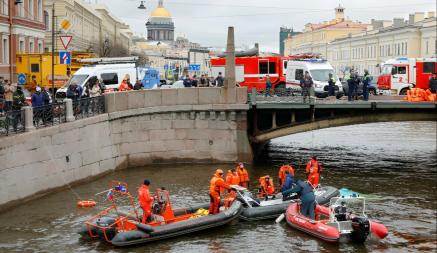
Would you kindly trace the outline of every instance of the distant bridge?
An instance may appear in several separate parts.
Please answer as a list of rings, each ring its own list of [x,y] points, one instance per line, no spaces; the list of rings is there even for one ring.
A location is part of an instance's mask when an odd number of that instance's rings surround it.
[[[374,97],[376,100],[368,101],[356,101],[350,102],[343,100],[313,99],[304,103],[301,96],[291,96],[265,97],[253,92],[249,94],[248,132],[251,143],[256,145],[264,143],[272,139],[297,133],[326,128],[357,124],[377,122],[410,121],[437,121],[437,102],[426,102],[414,103],[398,100],[386,100],[388,97]]]

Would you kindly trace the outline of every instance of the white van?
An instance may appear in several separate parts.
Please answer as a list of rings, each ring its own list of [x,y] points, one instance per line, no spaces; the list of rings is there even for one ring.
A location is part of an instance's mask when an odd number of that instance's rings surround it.
[[[335,88],[335,93],[337,98],[341,98],[344,94],[342,85],[332,66],[326,60],[318,59],[304,59],[302,60],[296,60],[288,61],[287,65],[286,76],[286,87],[295,89],[300,86],[300,80],[302,80],[305,72],[308,71],[313,80],[314,84],[315,95],[320,98],[328,97],[328,84],[329,74],[332,73],[335,81],[336,79]]]
[[[88,65],[81,68],[72,76],[63,88],[57,90],[56,95],[56,100],[61,101],[66,97],[66,93],[69,86],[74,80],[82,87],[85,93],[85,87],[90,78],[95,77],[102,79],[104,83],[107,90],[118,90],[119,87],[125,75],[127,74],[130,76],[130,80],[133,86],[135,83],[136,79],[143,80],[147,69],[142,67],[136,67],[134,63],[123,63],[119,64],[98,64]]]

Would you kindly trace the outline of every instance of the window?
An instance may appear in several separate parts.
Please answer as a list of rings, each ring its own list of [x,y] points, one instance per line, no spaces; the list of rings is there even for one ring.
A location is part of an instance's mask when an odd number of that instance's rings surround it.
[[[2,56],[3,60],[2,58],[2,63],[7,64],[9,64],[9,42],[8,38],[3,38],[3,42],[2,49],[3,49]]]
[[[18,10],[18,16],[23,17],[24,13],[24,0],[23,3],[17,4],[16,7]]]
[[[408,53],[408,45],[406,41],[405,43],[405,55],[409,54]]]
[[[39,64],[31,64],[31,72],[39,72]]]
[[[397,73],[395,74],[406,74],[406,67],[404,66],[400,66],[395,69],[397,69]]]
[[[24,41],[20,40],[19,43],[19,51],[20,53],[24,53],[25,52],[25,48]]]
[[[285,73],[286,68],[287,70],[288,61],[283,61],[283,69]]]
[[[303,69],[296,69],[295,72],[295,80],[302,80],[304,75]]]
[[[29,42],[29,53],[33,53],[34,51],[34,42]]]
[[[426,73],[436,73],[435,68],[436,67],[435,64],[437,63],[433,62],[426,62],[424,63],[423,72]]]
[[[44,11],[44,19],[45,29],[48,30],[49,30],[50,24],[49,19],[50,21],[49,15],[47,11]]]
[[[2,13],[5,15],[9,15],[8,8],[9,10],[9,1],[2,1],[3,5],[2,3]]]
[[[276,72],[276,63],[274,62],[270,62],[269,65],[269,74],[275,74]]]
[[[38,6],[37,13],[38,21],[42,21],[42,0],[38,0]]]
[[[105,85],[111,85],[118,84],[118,77],[117,73],[102,73],[101,76]]]
[[[29,0],[28,4],[28,8],[27,15],[29,18],[30,19],[34,19],[35,15],[34,14],[34,4],[33,0]]]
[[[259,62],[259,74],[268,74],[268,62]]]
[[[43,53],[42,43],[40,42],[38,42],[38,53]]]

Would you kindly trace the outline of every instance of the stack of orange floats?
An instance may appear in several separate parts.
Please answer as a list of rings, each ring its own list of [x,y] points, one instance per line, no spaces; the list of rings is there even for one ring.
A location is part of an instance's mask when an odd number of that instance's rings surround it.
[[[437,95],[432,93],[431,92],[429,89],[426,90],[418,88],[412,88],[412,89],[407,91],[407,96],[403,99],[410,102],[414,102],[433,101],[431,102],[437,101]]]

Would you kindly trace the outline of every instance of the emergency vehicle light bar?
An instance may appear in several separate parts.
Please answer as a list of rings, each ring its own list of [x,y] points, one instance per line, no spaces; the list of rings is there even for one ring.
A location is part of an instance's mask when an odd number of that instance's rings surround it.
[[[139,58],[140,57],[134,56],[136,57],[124,57],[104,58],[89,58],[77,60],[81,63],[96,64],[111,64],[130,63],[136,63]]]

